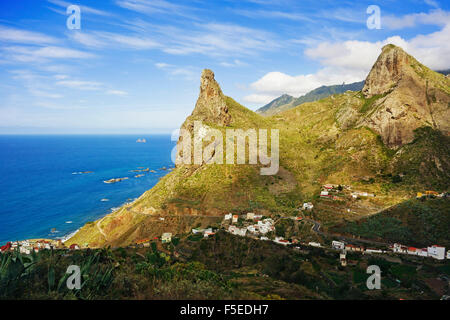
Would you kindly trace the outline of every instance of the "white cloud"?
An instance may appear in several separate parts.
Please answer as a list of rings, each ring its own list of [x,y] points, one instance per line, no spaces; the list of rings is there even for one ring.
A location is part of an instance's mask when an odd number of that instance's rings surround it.
[[[439,9],[435,9],[427,13],[417,13],[405,15],[400,17],[392,16],[382,16],[382,26],[391,29],[399,29],[410,28],[415,27],[419,25],[429,25],[444,26],[450,23],[450,12]]]
[[[108,44],[99,37],[82,31],[76,31],[74,32],[70,32],[68,35],[72,40],[77,42],[85,46],[93,48],[102,48],[104,47]]]
[[[149,49],[160,47],[159,43],[153,39],[135,34],[133,35],[124,35],[115,33],[107,32],[102,32],[96,31],[91,33],[79,32],[70,33],[69,36],[71,39],[85,46],[92,48],[118,47],[121,48],[134,49],[138,50]]]
[[[207,23],[209,24],[196,24],[197,29],[191,31],[187,33],[186,31],[178,28],[171,28],[159,29],[168,42],[163,49],[164,52],[177,55],[193,54],[194,53],[219,57],[224,56],[256,55],[260,51],[268,51],[279,48],[281,44],[274,40],[274,35],[268,32],[233,24],[229,24]]]
[[[58,75],[54,75],[54,78],[58,80],[63,80],[68,78],[69,76],[61,74],[56,74]]]
[[[247,17],[254,18],[268,18],[272,19],[291,20],[298,21],[313,22],[313,19],[309,16],[305,14],[288,12],[269,10],[241,10],[239,9],[234,11],[236,13]]]
[[[40,47],[40,48],[24,46],[11,46],[2,48],[4,52],[6,52],[8,57],[12,60],[23,62],[34,62],[45,61],[49,59],[81,59],[94,58],[96,55],[78,50],[60,47],[52,46]]]
[[[226,67],[236,67],[248,65],[246,63],[241,61],[237,59],[236,59],[231,62],[221,62],[220,65]]]
[[[438,8],[439,6],[440,5],[436,2],[438,1],[430,0],[425,0],[424,2],[428,5],[433,7]]]
[[[264,105],[278,97],[278,95],[274,95],[256,94],[252,94],[245,96],[244,99],[246,102],[259,105]]]
[[[118,90],[108,90],[106,93],[110,95],[123,96],[129,95],[128,94],[128,93],[124,91]]]
[[[319,61],[324,67],[315,73],[293,76],[280,72],[270,72],[250,85],[253,93],[245,97],[244,100],[251,103],[269,103],[273,98],[285,93],[295,96],[300,96],[322,85],[329,85],[354,82],[364,80],[380,53],[383,46],[390,43],[400,46],[407,52],[412,55],[422,63],[435,70],[441,70],[450,68],[450,23],[441,30],[425,35],[419,35],[409,40],[405,40],[399,36],[390,37],[382,41],[373,42],[356,40],[340,42],[323,42],[305,51],[306,56]]]
[[[29,70],[23,69],[18,70],[14,70],[10,71],[14,80],[17,80],[22,82],[24,88],[27,89],[28,93],[35,97],[44,98],[54,99],[58,99],[63,98],[63,95],[54,92],[53,88],[49,84],[48,77],[36,73]]]
[[[161,63],[155,63],[155,65],[158,69],[165,70],[169,75],[174,76],[181,76],[186,80],[193,80],[198,78],[199,71],[197,69],[190,66],[181,67],[165,63],[159,62]]]
[[[0,26],[0,41],[19,43],[26,44],[53,44],[59,41],[55,38],[41,33],[28,31],[14,28]]]
[[[41,107],[46,109],[57,110],[74,110],[87,109],[87,107],[78,105],[68,105],[65,103],[62,104],[60,103],[57,104],[53,102],[43,101],[39,101],[35,103],[35,106]]]
[[[56,82],[57,85],[66,87],[68,88],[81,90],[94,91],[99,90],[103,85],[102,83],[98,82],[91,81],[71,80],[64,80]]]
[[[81,13],[87,13],[102,16],[112,16],[112,14],[108,12],[90,7],[82,5],[80,5]],[[73,4],[77,4],[75,3],[71,3],[66,1],[58,0],[46,0],[49,2],[55,5],[62,7],[62,8],[66,8]]]
[[[155,66],[160,69],[164,69],[167,68],[172,67],[174,66],[166,63],[156,63]]]
[[[182,16],[187,18],[196,19],[195,15],[191,14],[193,10],[189,7],[172,3],[167,1],[161,0],[154,0],[150,1],[144,0],[117,0],[116,4],[121,7],[130,10],[143,14],[147,15],[162,14]]]

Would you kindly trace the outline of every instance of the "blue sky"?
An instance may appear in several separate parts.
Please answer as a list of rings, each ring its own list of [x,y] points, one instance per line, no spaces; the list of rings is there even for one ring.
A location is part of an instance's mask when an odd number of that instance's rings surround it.
[[[180,1],[148,0],[85,0],[73,1],[51,0],[3,0],[0,4],[0,133],[147,133],[170,132],[178,127],[193,109],[198,94],[201,69],[212,68],[224,92],[249,108],[255,109],[284,93],[299,96],[321,85],[348,83],[364,79],[385,43],[396,43],[434,70],[450,69],[450,2],[431,0],[387,1],[233,0],[216,1],[206,0]],[[81,7],[81,30],[68,30],[66,9],[71,3]],[[365,12],[369,5],[378,5],[381,11],[381,29],[369,29],[365,23],[370,15]]]

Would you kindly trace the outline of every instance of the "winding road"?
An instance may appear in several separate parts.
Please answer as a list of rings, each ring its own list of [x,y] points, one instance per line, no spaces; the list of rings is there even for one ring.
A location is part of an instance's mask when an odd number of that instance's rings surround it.
[[[327,233],[320,231],[321,224],[318,222],[314,220],[308,218],[304,218],[304,220],[309,222],[313,224],[311,230],[316,233],[322,235],[335,238],[342,241],[352,242],[360,242],[370,244],[374,244],[378,245],[389,246],[390,244],[388,243],[372,240],[357,238],[352,238],[334,234],[330,233]]]

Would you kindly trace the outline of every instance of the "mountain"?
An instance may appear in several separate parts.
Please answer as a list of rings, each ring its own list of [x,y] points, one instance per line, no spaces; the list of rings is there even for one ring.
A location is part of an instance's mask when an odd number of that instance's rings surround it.
[[[272,114],[272,111],[277,110],[278,110],[279,107],[287,105],[290,105],[296,98],[292,96],[287,94],[283,94],[283,95],[275,99],[269,103],[262,107],[257,110],[256,109],[256,113],[261,114]]]
[[[293,97],[289,95],[285,94],[274,100],[268,104],[256,110],[256,113],[267,116],[273,115],[279,112],[287,110],[295,107],[303,103],[316,101],[325,98],[334,94],[338,94],[343,93],[347,91],[360,91],[364,85],[364,81],[347,84],[327,86],[322,86],[313,90],[302,96],[297,98]]]
[[[447,76],[450,74],[450,69],[445,69],[447,70],[441,70],[437,71],[437,72]]]
[[[416,192],[427,190],[448,191],[450,178],[450,139],[449,135],[450,79],[425,67],[398,47],[389,44],[383,50],[366,79],[362,91],[348,91],[316,101],[305,103],[270,117],[265,117],[249,110],[223,93],[211,70],[204,70],[201,77],[199,98],[192,113],[183,124],[178,143],[176,168],[160,180],[158,184],[131,203],[97,221],[85,225],[67,244],[87,244],[91,247],[124,246],[135,243],[139,239],[152,238],[166,232],[186,235],[194,227],[219,226],[224,214],[254,212],[272,217],[298,215],[298,208],[303,202],[313,201],[315,208],[311,218],[321,222],[323,230],[370,216],[415,197]],[[261,175],[262,163],[230,164],[210,163],[211,159],[227,158],[229,150],[218,145],[219,135],[226,136],[227,129],[262,129],[267,129],[269,138],[274,140],[273,130],[279,130],[279,170],[273,175]],[[354,201],[348,192],[335,201],[319,199],[321,186],[327,183],[344,185],[352,189],[377,195]],[[198,161],[193,155],[199,145],[204,147],[203,157]],[[247,148],[244,159],[251,159]]]
[[[366,101],[363,107],[364,118],[361,123],[371,128],[380,135],[383,141],[387,146],[395,148],[410,142],[414,139],[414,130],[423,126],[429,126],[447,135],[450,133],[450,79],[427,68],[400,48],[393,45],[386,45],[382,50],[381,54],[372,68],[366,80],[362,93]]]

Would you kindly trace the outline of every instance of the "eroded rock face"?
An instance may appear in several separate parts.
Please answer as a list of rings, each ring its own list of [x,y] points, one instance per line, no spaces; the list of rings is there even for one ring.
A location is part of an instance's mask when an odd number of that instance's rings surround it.
[[[226,98],[214,77],[214,73],[208,69],[204,69],[201,76],[200,85],[200,93],[194,109],[192,113],[185,121],[181,127],[181,129],[186,130],[194,137],[194,121],[202,121],[205,125],[212,124],[222,126],[228,126],[231,122],[232,118],[229,112],[226,102]],[[182,151],[182,147],[178,148],[176,163],[181,163]],[[178,142],[178,146],[180,146],[182,139],[181,135]]]
[[[414,130],[423,126],[430,126],[447,134],[450,132],[450,82],[446,77],[430,70],[398,47],[391,45],[386,45],[367,78],[362,93],[366,99],[377,99],[360,123],[360,125],[369,127],[378,133],[386,145],[392,148],[397,148],[412,141],[414,137]]]
[[[362,92],[367,99],[375,95],[384,94],[390,92],[398,83],[408,68],[410,61],[410,56],[404,52],[401,48],[391,45],[383,46],[382,52],[375,63],[366,79]]]
[[[228,108],[225,101],[225,98],[219,85],[214,77],[214,73],[208,69],[202,71],[200,86],[200,93],[194,110],[191,115],[203,121],[220,125],[225,126],[229,125],[231,121],[231,116],[228,112]]]

